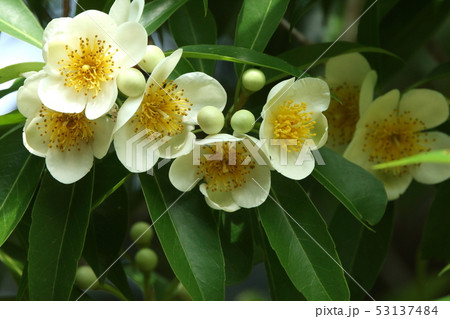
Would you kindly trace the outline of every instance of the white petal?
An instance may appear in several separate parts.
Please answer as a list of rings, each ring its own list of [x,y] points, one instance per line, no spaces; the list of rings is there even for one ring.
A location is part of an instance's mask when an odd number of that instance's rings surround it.
[[[397,111],[400,94],[398,90],[392,90],[387,93],[379,97],[372,102],[361,117],[357,124],[357,129],[375,121],[381,122],[391,114]]]
[[[189,124],[197,124],[197,115],[201,108],[205,106],[212,106],[216,107],[222,111],[226,105],[227,95],[224,89],[218,81],[206,74],[199,72],[192,72],[181,75],[173,82],[178,85],[178,89],[180,90],[184,89],[184,96],[194,105],[190,106],[191,110],[186,118]]]
[[[282,104],[282,101],[284,101],[284,98],[281,98],[282,96],[288,92],[288,91],[292,86],[295,80],[295,78],[291,78],[291,79],[286,80],[279,83],[273,87],[270,91],[268,95],[266,104],[263,107],[261,115],[264,119],[266,116],[265,117],[266,112],[280,104],[280,99]]]
[[[63,59],[67,61],[68,59],[67,53],[65,47],[68,43],[66,41],[58,40],[54,40],[49,42],[46,46],[47,63],[44,68],[45,72],[52,76],[60,77],[61,81],[64,81],[64,76],[61,76],[59,69],[61,66],[59,62]]]
[[[131,21],[138,22],[140,19],[142,15],[145,3],[145,1],[143,0],[133,0],[133,1],[130,6],[130,8],[128,20]]]
[[[246,179],[246,183],[242,186],[232,191],[232,196],[237,205],[241,207],[248,208],[256,207],[262,204],[266,200],[268,195],[270,191],[270,184],[271,178],[270,167],[261,165],[256,165],[249,175]]]
[[[199,188],[201,192],[205,197],[206,202],[211,208],[223,210],[227,212],[234,212],[240,208],[233,199],[231,192],[220,192],[218,191],[212,192],[206,189],[206,184],[202,183]]]
[[[93,120],[91,119],[96,119],[102,116],[108,112],[112,108],[115,103],[118,94],[118,90],[115,81],[110,80],[102,83],[102,89],[94,99],[88,95],[85,113],[87,118]]]
[[[288,152],[284,153],[281,146],[275,145],[273,146],[269,146],[269,151],[271,162],[272,167],[278,172],[283,175],[291,179],[300,180],[305,178],[310,175],[313,170],[315,165],[315,161],[313,156],[310,151],[303,154],[300,152]],[[287,161],[283,158],[283,153],[288,155],[286,157]]]
[[[138,109],[143,99],[143,95],[133,98],[128,98],[123,104],[119,110],[117,117],[116,126],[114,130],[114,132],[115,132],[128,122]]]
[[[192,151],[196,137],[192,132],[193,127],[187,125],[184,130],[182,134],[176,135],[166,142],[159,147],[159,153],[162,158],[170,159],[175,158],[187,154]]]
[[[328,85],[325,81],[317,78],[304,78],[296,81],[293,85],[291,89],[292,90],[291,95],[294,102],[299,104],[303,102],[306,103],[306,110],[309,112],[321,112],[325,111],[328,107],[330,103],[330,93]]]
[[[401,98],[399,108],[400,112],[411,111],[411,117],[416,118],[423,122],[426,128],[432,128],[446,121],[449,116],[449,106],[444,96],[440,93],[436,91],[427,89],[414,89],[405,93]]]
[[[107,153],[110,147],[112,140],[113,135],[112,135],[115,124],[113,120],[107,116],[103,116],[95,120],[94,131],[94,138],[92,147],[94,156],[100,159],[104,157]]]
[[[171,165],[169,172],[169,178],[174,187],[183,192],[186,192],[192,190],[200,179],[198,173],[198,166],[194,165],[193,162],[192,153],[176,158]]]
[[[345,151],[343,157],[356,164],[366,169],[367,170],[372,171],[371,168],[373,164],[368,161],[370,156],[369,152],[363,152],[365,141],[365,132],[364,128],[360,128],[362,129],[357,129],[352,140]]]
[[[45,77],[45,73],[42,71],[33,75],[26,79],[23,86],[19,88],[17,96],[17,103],[18,109],[25,117],[30,118],[36,116],[40,110],[42,106],[41,100],[39,99],[38,92],[39,81]]]
[[[365,77],[361,86],[359,101],[359,110],[360,114],[362,114],[366,111],[370,104],[373,100],[374,94],[374,90],[376,85],[377,79],[377,75],[376,71],[371,70]]]
[[[401,176],[396,176],[384,174],[375,171],[375,176],[377,176],[384,184],[388,200],[394,200],[404,193],[410,184],[412,180],[412,176],[409,174],[404,174]]]
[[[89,172],[93,164],[93,155],[90,146],[84,145],[80,145],[81,151],[75,150],[62,152],[55,148],[49,149],[46,159],[46,167],[54,178],[62,183],[67,184],[73,183],[79,180]]]
[[[94,10],[88,10],[79,14],[73,18],[71,22],[67,25],[66,34],[76,39],[80,37],[84,38],[88,37],[92,40],[96,34],[101,40],[105,40],[107,42],[112,42],[114,36],[117,30],[117,25],[113,18],[107,14],[100,11]]]
[[[319,148],[323,146],[327,142],[328,134],[328,122],[326,117],[321,113],[316,113],[314,114],[313,115],[313,120],[317,122],[316,123],[313,130],[312,131],[315,135],[312,139],[317,148]]]
[[[110,9],[109,14],[116,22],[119,25],[127,21],[128,21],[130,6],[130,0],[115,0],[113,4]]]
[[[147,81],[147,86],[154,82],[160,85],[166,80],[175,68],[180,59],[182,55],[182,49],[177,49],[179,50],[174,51],[171,55],[165,58],[159,63],[156,66],[151,74],[148,83]]]
[[[64,17],[62,18],[57,18],[50,21],[47,25],[44,31],[43,36],[43,45],[45,45],[48,41],[60,36],[63,35],[67,28],[67,25],[74,19],[70,18]]]
[[[222,133],[218,134],[210,135],[203,139],[197,141],[196,144],[199,145],[207,145],[218,142],[236,141],[240,141],[244,140],[242,138],[233,136],[228,134]]]
[[[38,130],[38,123],[42,122],[42,118],[38,116],[34,118],[29,118],[26,122],[24,129],[23,136],[24,144],[31,153],[41,157],[45,157],[45,155],[48,151],[47,143],[44,143],[45,139],[40,135],[44,132]]]
[[[351,53],[349,54],[341,55],[336,57],[330,58],[327,62],[325,66],[325,74],[326,80],[332,87],[336,84],[341,84],[345,82],[352,86],[355,85],[360,87],[366,75],[371,69],[369,64],[365,58],[361,54],[357,53]]]
[[[114,56],[119,65],[124,69],[131,67],[138,64],[144,56],[147,48],[147,34],[145,30],[139,23],[135,22],[127,22],[122,24],[118,27],[117,32],[113,39],[113,44],[118,47],[119,51]]]
[[[415,180],[422,183],[427,184],[434,184],[439,183],[449,178],[450,178],[450,164],[438,163],[423,163],[418,166],[412,169],[412,173]],[[450,137],[446,134],[439,132],[428,132],[426,138],[431,141],[427,146],[431,148],[431,151],[436,150],[446,149],[450,149]]]

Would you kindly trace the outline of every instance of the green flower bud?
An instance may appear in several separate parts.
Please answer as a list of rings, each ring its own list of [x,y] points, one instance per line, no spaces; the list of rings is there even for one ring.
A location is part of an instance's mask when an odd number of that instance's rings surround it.
[[[154,231],[147,222],[141,222],[143,221],[139,222],[136,222],[131,228],[130,233],[130,237],[133,242],[135,242],[136,240],[137,245],[141,247],[146,247],[150,246],[150,244],[154,235]]]
[[[158,46],[152,45],[148,45],[144,57],[139,64],[140,67],[145,71],[149,73],[153,72],[153,71],[155,67],[159,62],[165,58],[165,54],[164,53]]]
[[[117,86],[120,91],[124,94],[130,97],[136,97],[140,95],[144,92],[146,85],[146,81],[142,73],[138,70],[133,68],[122,70],[119,74],[117,78]]]
[[[219,133],[222,129],[224,125],[224,116],[222,112],[216,107],[210,106],[204,106],[199,112],[197,117],[198,123],[201,129],[207,134],[215,134]]]
[[[92,289],[97,289],[99,286],[99,282],[97,281],[97,277],[94,272],[90,266],[85,265],[78,268],[76,272],[75,283],[79,288],[83,290]]]
[[[255,122],[255,118],[254,116],[250,111],[246,110],[240,110],[233,114],[233,115],[231,119],[231,126],[235,132],[243,134],[247,133],[252,130],[253,127]]]
[[[143,248],[139,250],[135,256],[135,261],[138,268],[142,273],[149,273],[153,271],[156,267],[158,263],[158,257],[156,253],[151,249],[147,248]]]
[[[242,84],[244,87],[246,89],[253,92],[257,91],[263,88],[266,82],[266,79],[264,73],[258,69],[251,68],[253,69],[248,69],[243,73],[242,80]]]

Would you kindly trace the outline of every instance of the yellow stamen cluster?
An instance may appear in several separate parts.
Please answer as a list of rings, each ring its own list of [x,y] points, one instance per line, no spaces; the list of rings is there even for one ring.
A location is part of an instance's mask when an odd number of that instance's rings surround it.
[[[282,147],[287,148],[288,152],[294,151],[299,153],[306,139],[310,139],[317,134],[311,132],[313,131],[316,122],[312,120],[312,112],[305,112],[306,108],[306,103],[294,104],[292,100],[287,100],[273,112],[270,122],[273,126],[274,139],[280,139]],[[283,144],[283,141],[288,139],[293,139],[297,140],[297,144],[291,145],[287,142]]]
[[[93,126],[97,123],[87,119],[84,113],[62,113],[54,111],[42,106],[39,115],[41,119],[36,123],[37,129],[41,131],[40,137],[43,137],[43,143],[47,145],[50,148],[57,147],[61,152],[75,150],[81,151],[80,144],[83,143],[88,144],[92,142],[94,138]]]
[[[411,116],[409,111],[399,113],[395,111],[381,121],[373,121],[372,123],[366,124],[365,143],[363,146],[363,152],[369,152],[369,161],[375,164],[391,161],[414,155],[422,152],[426,152],[431,149],[425,146],[432,141],[426,138],[427,134],[420,131],[426,128],[424,123],[418,119]],[[402,175],[408,171],[406,166],[389,169],[389,172],[398,176]]]
[[[247,176],[255,166],[254,161],[250,154],[242,142],[229,142],[217,143],[206,146],[202,146],[200,163],[197,175],[205,181],[207,189],[214,192],[229,192],[239,187],[243,186],[246,182]]]
[[[100,40],[96,34],[92,45],[89,38],[79,38],[79,49],[72,50],[67,44],[65,47],[68,59],[62,59],[57,63],[62,66],[59,69],[61,75],[66,77],[64,85],[68,87],[73,87],[78,92],[82,92],[87,96],[89,92],[94,100],[102,88],[102,83],[113,79],[112,75],[115,69],[120,69],[120,67],[116,67],[113,58],[118,49],[112,50],[112,45],[106,45],[105,40]]]
[[[171,137],[182,133],[184,129],[183,118],[187,113],[192,105],[187,98],[183,98],[184,90],[178,90],[178,86],[172,81],[165,81],[162,86],[151,84],[144,96],[139,108],[131,122],[136,124],[135,133],[139,132],[145,129],[148,131],[147,135],[150,136],[155,133]]]
[[[329,108],[323,113],[327,117],[329,130],[328,143],[332,148],[349,144],[354,134],[356,125],[359,118],[359,93],[360,89],[356,86],[351,86],[344,82],[343,84],[331,90],[331,91],[342,103],[342,104],[334,99],[331,99]]]

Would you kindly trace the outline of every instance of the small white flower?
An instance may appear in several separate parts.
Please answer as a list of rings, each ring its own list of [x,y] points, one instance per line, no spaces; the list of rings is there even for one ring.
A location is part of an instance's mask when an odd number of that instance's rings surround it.
[[[199,188],[209,206],[214,209],[232,212],[242,208],[250,208],[259,206],[265,201],[270,190],[270,168],[265,162],[263,153],[255,145],[258,141],[248,136],[236,137],[226,134],[216,134],[208,137],[196,143],[195,149],[188,154],[175,159],[170,168],[169,179],[177,189],[184,192],[189,191],[200,181],[202,181]]]
[[[371,70],[370,66],[366,59],[360,53],[351,53],[332,58],[328,60],[325,66],[325,80],[329,85],[331,93],[335,95],[343,104],[331,98],[329,109],[323,113],[327,118],[329,127],[328,134],[328,140],[326,146],[341,154],[345,151],[353,136],[358,119],[364,112],[373,99],[374,89],[377,79],[377,75],[375,71]]]
[[[58,112],[71,113],[78,113],[84,110],[88,119],[95,119],[107,113],[113,106],[117,97],[117,92],[116,78],[120,71],[134,66],[141,60],[145,53],[147,45],[147,35],[145,29],[139,24],[135,22],[127,22],[117,25],[113,18],[106,14],[95,10],[88,10],[73,18],[62,18],[52,20],[44,31],[44,58],[46,62],[44,69],[47,75],[39,84],[39,96],[47,107]]]
[[[93,157],[102,158],[106,155],[112,140],[112,133],[115,123],[106,115],[94,120],[87,119],[83,113],[61,113],[47,108],[40,100],[38,94],[38,84],[45,77],[45,73],[42,71],[29,77],[23,86],[19,89],[17,102],[19,110],[27,119],[24,128],[23,140],[26,147],[32,154],[45,158],[47,168],[54,178],[62,183],[69,184],[77,181],[87,174],[93,166]]]
[[[447,102],[443,95],[436,91],[425,89],[415,89],[407,92],[400,98],[399,90],[393,90],[378,98],[371,103],[358,122],[353,140],[349,145],[343,156],[361,166],[375,175],[384,183],[389,200],[397,199],[407,189],[413,178],[419,182],[427,184],[438,183],[450,177],[450,164],[425,163],[379,170],[372,170],[373,165],[400,159],[420,153],[434,150],[450,148],[450,136],[440,132],[428,131],[423,131],[437,126],[446,121],[449,115],[449,111]]]
[[[221,110],[226,106],[226,92],[217,80],[201,72],[193,72],[184,74],[173,81],[167,81],[182,55],[183,50],[179,49],[159,63],[155,68],[148,80],[145,92],[137,97],[131,97],[127,99],[119,110],[114,138],[114,144],[118,157],[125,167],[132,172],[145,172],[152,168],[159,158],[174,158],[189,153],[192,149],[195,136],[192,132],[197,121],[197,113],[205,106],[213,106]]]
[[[130,4],[130,0],[116,0],[111,7],[109,14],[116,22],[118,26],[119,25],[126,22],[138,22],[142,15],[145,3],[145,0],[133,0]]]
[[[322,80],[314,78],[301,79],[296,81],[292,78],[279,83],[270,91],[266,103],[263,108],[261,115],[263,119],[260,129],[260,139],[265,140],[262,149],[269,158],[273,168],[286,177],[297,180],[307,177],[315,167],[314,159],[310,151],[316,147],[319,148],[324,145],[327,139],[327,118],[321,113],[328,108],[330,100],[328,85]]]

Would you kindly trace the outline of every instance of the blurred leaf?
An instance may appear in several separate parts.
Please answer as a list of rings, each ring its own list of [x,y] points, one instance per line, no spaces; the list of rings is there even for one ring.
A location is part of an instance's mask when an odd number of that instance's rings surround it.
[[[105,4],[105,0],[78,0],[73,3],[76,7],[76,14],[89,10],[97,10],[101,11],[106,6]]]
[[[21,278],[18,287],[16,298],[17,301],[22,301],[29,300],[28,278],[28,262],[26,262],[24,266]]]
[[[195,45],[191,46],[183,46],[183,56],[187,58],[193,58],[208,59],[228,61],[230,62],[248,64],[273,69],[295,76],[300,76],[301,72],[294,66],[279,58],[264,54],[250,49],[224,45]]]
[[[443,78],[450,77],[450,61],[447,62],[439,65],[430,72],[426,77],[409,87],[408,90],[420,86],[427,83],[431,81],[438,80]]]
[[[167,19],[185,3],[188,1],[186,0],[155,0],[146,4],[144,8],[142,16],[139,22],[143,25],[149,35],[159,28]]]
[[[371,225],[377,224],[383,216],[387,205],[387,199],[384,185],[374,176],[359,166],[350,162],[341,156],[326,148],[321,148],[320,153],[324,160],[325,165],[316,165],[312,175],[319,182],[339,200],[359,221],[363,223],[367,222]]]
[[[372,288],[380,271],[388,251],[390,240],[392,234],[394,213],[390,212],[386,213],[383,219],[374,227],[373,231],[369,230],[353,218],[348,213],[345,207],[341,205],[334,216],[330,224],[329,229],[335,243],[343,268],[354,278],[347,278],[351,294],[351,300],[358,300],[367,299],[367,295],[361,287],[368,291]]]
[[[0,126],[16,124],[24,122],[27,119],[17,110],[10,113],[3,115],[0,116]]]
[[[0,99],[7,95],[8,94],[17,91],[23,84],[25,80],[24,78],[20,78],[16,80],[15,80],[13,84],[8,88],[3,90],[0,90]]]
[[[89,220],[93,187],[93,173],[89,174],[76,183],[68,185],[62,184],[56,180],[47,172],[44,177],[33,208],[30,235],[28,274],[29,280],[29,294],[31,300],[67,300],[70,296],[75,278],[78,261],[81,256]]]
[[[0,83],[3,83],[16,78],[21,77],[21,74],[27,72],[34,71],[38,71],[42,69],[45,64],[42,62],[27,62],[23,63],[20,63],[7,66],[1,69],[0,70]]]
[[[14,259],[10,256],[5,253],[1,248],[0,251],[0,262],[2,263],[8,268],[16,282],[19,282],[23,272],[23,265],[18,261]]]
[[[450,264],[449,264],[441,270],[438,275],[438,276],[442,276],[444,274],[448,271],[450,270]]]
[[[295,0],[293,3],[293,7],[291,13],[290,11],[290,16],[289,21],[291,25],[290,32],[291,32],[293,28],[297,25],[301,18],[317,1],[318,0]],[[289,8],[288,11],[289,13]]]
[[[265,203],[258,207],[260,219],[271,246],[277,254],[279,260],[295,287],[309,300],[349,300],[349,291],[339,259],[335,249],[335,246],[324,221],[301,186],[295,181],[287,179],[277,174],[272,175],[273,194],[275,201],[269,197]]]
[[[253,244],[249,216],[252,212],[245,210],[241,210],[232,214],[223,213],[219,231],[220,232],[221,244],[225,260],[226,284],[230,285],[238,283],[244,280],[251,272],[253,265]]]
[[[450,242],[450,234],[448,225],[450,225],[450,219],[448,199],[450,192],[450,181],[447,181],[439,185],[437,189],[436,195],[425,224],[420,250],[421,256],[425,259],[443,260],[450,263],[450,247],[446,244]]]
[[[206,16],[208,13],[208,0],[203,0],[204,10],[204,15]]]
[[[450,149],[440,150],[432,151],[424,153],[421,153],[411,156],[397,160],[385,163],[378,164],[373,166],[373,169],[381,169],[399,166],[410,165],[414,164],[427,163],[443,163],[450,164]]]
[[[40,179],[44,164],[44,160],[29,153],[23,145],[21,128],[9,134],[0,137],[0,161],[2,164],[0,167],[0,227],[0,246],[4,243],[19,223],[32,199]]]
[[[0,31],[6,32],[12,36],[29,43],[39,48],[42,48],[43,30],[41,26],[33,14],[24,3],[22,0],[0,0]]]
[[[206,44],[215,44],[217,40],[217,30],[215,20],[211,13],[204,15],[204,5],[201,0],[191,0],[174,13],[169,20],[169,24],[172,36],[179,47],[187,45]],[[215,62],[200,59],[191,61],[192,65],[199,71],[212,75],[213,75],[215,67]],[[207,9],[207,2],[206,4],[206,11]]]
[[[156,233],[171,267],[178,278],[194,300],[223,300],[225,289],[225,266],[217,227],[209,209],[202,195],[197,191],[182,193],[176,192],[167,177],[167,172],[165,168],[162,173],[159,173],[153,177],[146,174],[139,174],[142,188]]]

